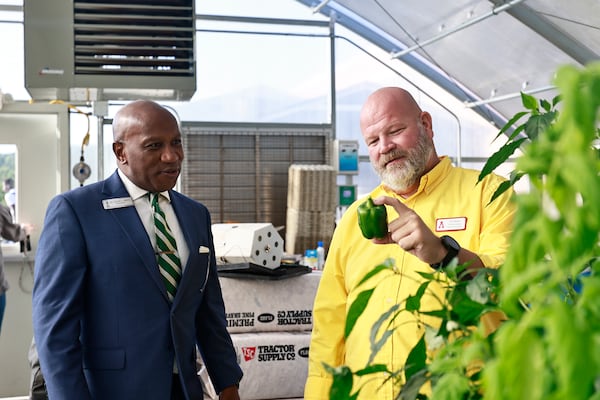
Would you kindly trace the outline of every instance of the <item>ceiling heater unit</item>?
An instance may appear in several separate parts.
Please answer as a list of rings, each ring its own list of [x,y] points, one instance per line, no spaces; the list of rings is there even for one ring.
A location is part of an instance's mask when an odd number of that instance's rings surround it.
[[[194,0],[164,0],[160,1],[128,0],[24,0],[25,85],[33,100],[99,101],[147,99],[188,101],[196,90],[195,45],[195,23]]]

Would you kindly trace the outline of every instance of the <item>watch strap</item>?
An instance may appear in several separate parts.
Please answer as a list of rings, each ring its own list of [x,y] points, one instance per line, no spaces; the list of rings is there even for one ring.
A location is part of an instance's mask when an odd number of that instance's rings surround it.
[[[431,268],[437,270],[442,269],[448,266],[457,255],[460,250],[460,247],[456,241],[450,236],[445,235],[440,238],[443,246],[447,249],[447,254],[441,262],[433,264],[429,264]]]

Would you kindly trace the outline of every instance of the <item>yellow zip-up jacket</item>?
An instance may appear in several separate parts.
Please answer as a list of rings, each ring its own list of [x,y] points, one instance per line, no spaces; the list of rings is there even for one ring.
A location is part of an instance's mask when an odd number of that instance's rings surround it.
[[[358,226],[357,208],[364,198],[358,200],[347,209],[335,230],[314,304],[312,333],[309,354],[309,369],[305,392],[305,400],[328,400],[331,378],[322,366],[323,362],[331,366],[347,365],[354,371],[365,368],[370,354],[369,339],[371,328],[377,319],[394,304],[401,303],[410,295],[414,295],[422,280],[417,271],[432,273],[430,266],[402,249],[396,244],[378,245],[363,237]],[[464,248],[476,253],[487,267],[499,267],[503,262],[508,248],[515,208],[511,189],[489,204],[492,194],[504,179],[492,173],[477,185],[478,171],[454,167],[448,157],[442,157],[438,165],[421,179],[418,191],[406,200],[380,185],[369,194],[374,198],[382,195],[394,197],[415,211],[437,236],[450,235]],[[397,330],[377,355],[373,363],[387,364],[390,370],[397,371],[403,367],[409,353],[423,333],[423,325],[418,325],[411,314],[403,312],[395,323]],[[394,400],[400,390],[389,381],[384,384],[385,377],[382,372],[375,379],[373,374],[355,382],[354,390],[363,385],[359,399],[372,400]],[[368,306],[345,343],[343,333],[347,311],[359,292],[374,287],[375,289]],[[394,259],[400,273],[385,272],[357,288],[357,284],[368,272],[388,258]],[[433,293],[443,299],[443,289],[432,283],[421,302],[421,310],[441,308]],[[387,207],[389,222],[398,216],[393,208]],[[439,325],[439,320],[432,319],[424,321],[433,326]]]

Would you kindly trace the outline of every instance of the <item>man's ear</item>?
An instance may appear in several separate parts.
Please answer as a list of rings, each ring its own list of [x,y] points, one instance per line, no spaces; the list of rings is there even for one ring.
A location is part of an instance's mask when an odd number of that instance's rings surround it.
[[[125,164],[126,164],[126,159],[123,149],[124,151],[124,146],[122,142],[113,142],[112,146],[113,152],[115,155],[118,163]]]
[[[420,117],[420,121],[423,126],[429,133],[430,131],[430,136],[433,137],[432,118],[430,113],[426,111],[422,111]]]
[[[421,122],[423,125],[424,126],[429,129],[432,129],[432,118],[430,113],[426,111],[422,111],[420,117]]]

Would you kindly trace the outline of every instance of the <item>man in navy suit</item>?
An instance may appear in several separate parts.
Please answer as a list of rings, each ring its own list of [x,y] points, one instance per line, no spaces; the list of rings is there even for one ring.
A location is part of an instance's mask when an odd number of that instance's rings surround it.
[[[177,120],[167,109],[151,101],[140,100],[128,104],[117,113],[113,121],[114,151],[119,169],[105,180],[58,195],[49,204],[36,255],[33,300],[34,335],[50,400],[82,400],[89,399],[112,400],[202,400],[203,392],[196,368],[196,347],[200,352],[213,384],[223,400],[239,400],[238,385],[242,375],[231,339],[226,329],[225,311],[217,273],[209,212],[203,205],[173,190],[180,173],[183,154],[181,134]],[[160,194],[160,207],[175,238],[182,271],[174,298],[170,300],[157,263],[157,248],[149,194]]]

